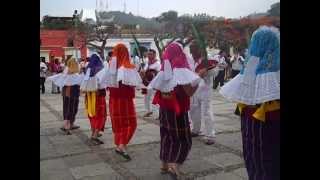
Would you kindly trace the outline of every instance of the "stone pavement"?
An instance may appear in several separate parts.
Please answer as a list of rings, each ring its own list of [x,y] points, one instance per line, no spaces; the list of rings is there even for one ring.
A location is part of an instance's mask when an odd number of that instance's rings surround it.
[[[106,143],[99,146],[90,146],[87,141],[90,133],[90,127],[89,122],[84,112],[83,97],[80,97],[79,110],[77,115],[76,124],[80,125],[81,129],[73,131],[73,135],[67,136],[63,135],[59,129],[63,125],[62,114],[62,99],[60,94],[50,94],[51,88],[50,84],[46,82],[46,94],[40,94],[40,180],[125,180],[129,179],[161,180],[169,180],[171,176],[160,174],[159,168],[161,164],[159,158],[159,149],[160,133],[158,121],[153,118],[145,119],[141,118],[144,113],[143,97],[139,91],[137,91],[135,100],[138,117],[138,126],[135,134],[128,147],[128,151],[132,157],[132,161],[125,162],[114,153],[113,134],[112,136],[111,124],[109,116],[106,125],[105,131],[101,139]],[[239,118],[233,114],[235,108],[235,104],[228,102],[214,90],[214,96],[212,101],[215,118],[215,124],[217,133],[216,144],[209,146],[204,144],[200,138],[193,138],[192,149],[187,159],[182,167],[182,171],[186,173],[183,179],[208,180],[248,180],[242,156],[242,148],[240,126]]]

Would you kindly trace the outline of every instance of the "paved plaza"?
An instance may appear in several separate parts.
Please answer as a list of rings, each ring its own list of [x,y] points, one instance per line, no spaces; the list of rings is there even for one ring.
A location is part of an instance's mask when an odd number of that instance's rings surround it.
[[[98,146],[92,146],[87,142],[91,132],[89,122],[84,111],[84,100],[83,96],[80,97],[79,110],[76,120],[76,124],[80,126],[80,129],[74,130],[72,135],[67,136],[62,133],[60,129],[63,123],[62,112],[62,98],[60,94],[51,94],[51,83],[46,83],[46,94],[40,94],[40,180],[133,180],[137,179],[146,180],[171,180],[170,176],[165,174],[161,174],[159,169],[161,164],[159,157],[160,145],[159,147],[160,138],[159,121],[155,120],[156,115],[152,118],[143,118],[144,110],[143,97],[140,91],[136,91],[136,110],[138,117],[138,124],[136,132],[128,147],[128,151],[132,158],[128,163],[115,154],[113,140],[110,117],[108,117],[105,130],[101,139],[105,144]],[[214,90],[214,95],[212,99],[214,117],[217,134],[216,143],[210,146],[204,144],[199,137],[193,139],[191,152],[181,169],[185,174],[183,179],[206,180],[248,180],[242,155],[242,148],[239,116],[234,115],[235,104],[228,102]]]

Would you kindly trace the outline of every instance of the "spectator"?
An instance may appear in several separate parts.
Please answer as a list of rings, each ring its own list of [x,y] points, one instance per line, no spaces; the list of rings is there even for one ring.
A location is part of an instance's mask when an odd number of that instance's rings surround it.
[[[148,56],[148,60],[149,60],[145,67],[145,69],[141,71],[141,74],[143,78],[143,84],[147,87],[152,80],[160,70],[161,66],[160,60],[156,59],[156,51],[153,49],[149,49]],[[156,109],[156,106],[153,105],[152,102],[155,92],[153,89],[142,88],[142,94],[144,94],[144,102],[146,111],[147,111],[144,117],[148,117],[152,115],[154,110]]]
[[[225,53],[224,58],[225,56],[225,60],[227,64],[227,66],[225,70],[225,75],[224,80],[226,81],[230,79],[231,75],[232,66],[231,61],[231,56],[230,54],[226,55]]]
[[[60,62],[58,58],[57,57],[54,61],[55,69],[56,71],[54,72],[59,73],[63,72],[63,69]],[[60,93],[60,87],[55,85],[54,83],[55,89],[58,90],[54,92],[58,94]]]
[[[214,59],[218,61],[217,67],[218,69],[218,74],[214,79],[213,89],[215,89],[218,87],[219,83],[221,88],[224,84],[225,70],[225,69],[227,66],[227,64],[225,60],[225,53],[222,51],[220,51],[219,54],[214,57]]]
[[[234,78],[240,71],[243,67],[244,59],[239,53],[237,53],[231,58],[232,70],[232,78]]]
[[[49,64],[51,76],[55,75],[56,73],[57,75],[57,65],[56,67],[54,56],[51,56],[50,62]],[[57,87],[52,81],[52,86],[51,93],[53,94],[57,93]]]
[[[45,92],[45,83],[44,85],[46,78],[46,73],[48,68],[47,66],[44,58],[41,58],[40,63],[40,82],[42,94],[46,93]]]
[[[81,60],[79,64],[80,66],[80,73],[84,73],[85,71],[85,67],[86,63],[85,59],[81,58]]]
[[[113,53],[111,52],[113,51],[109,51],[108,54],[107,58],[106,59],[106,60],[108,63],[111,59]]]

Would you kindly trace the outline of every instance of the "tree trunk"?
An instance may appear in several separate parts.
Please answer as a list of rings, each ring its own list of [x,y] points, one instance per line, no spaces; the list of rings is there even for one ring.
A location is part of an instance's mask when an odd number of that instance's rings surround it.
[[[105,47],[102,46],[100,49],[100,56],[104,62],[105,57],[104,59],[105,54],[104,56],[104,51]]]
[[[108,34],[102,41],[102,45],[100,47],[100,55],[103,60],[105,59],[105,50],[104,52],[105,49],[108,37]]]

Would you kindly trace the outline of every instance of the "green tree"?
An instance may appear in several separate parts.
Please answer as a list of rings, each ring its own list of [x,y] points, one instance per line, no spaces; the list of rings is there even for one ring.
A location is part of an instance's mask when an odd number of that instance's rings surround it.
[[[165,12],[163,12],[159,17],[155,18],[157,22],[162,23],[163,25],[163,27],[162,27],[164,31],[161,33],[169,32],[167,33],[172,33],[176,32],[178,17],[178,13],[175,11],[169,10],[171,11]]]

